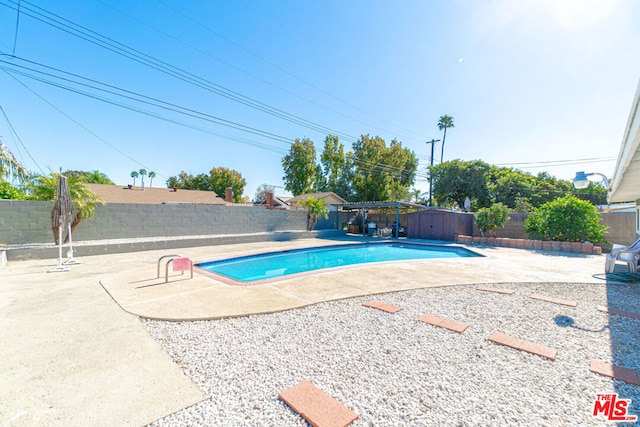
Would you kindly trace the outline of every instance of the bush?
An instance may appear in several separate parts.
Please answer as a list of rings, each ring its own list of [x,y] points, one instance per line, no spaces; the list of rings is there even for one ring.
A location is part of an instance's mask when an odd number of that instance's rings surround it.
[[[475,222],[477,227],[481,230],[482,234],[489,232],[495,237],[495,229],[499,227],[502,228],[509,219],[508,211],[508,207],[501,203],[496,203],[491,206],[492,207],[479,209],[475,216]]]
[[[26,194],[21,191],[15,187],[11,186],[9,182],[4,181],[0,183],[0,199],[22,200],[26,199]]]
[[[525,221],[525,230],[533,239],[578,242],[588,241],[594,243],[603,242],[607,227],[600,224],[601,216],[594,205],[587,201],[581,200],[575,196],[569,195],[544,204],[535,210]]]

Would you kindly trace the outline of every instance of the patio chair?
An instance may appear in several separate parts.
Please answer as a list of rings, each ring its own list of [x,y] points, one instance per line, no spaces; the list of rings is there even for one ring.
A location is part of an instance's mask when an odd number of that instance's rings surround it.
[[[611,251],[606,257],[605,266],[605,273],[614,273],[616,261],[626,262],[629,270],[629,272],[638,273],[638,263],[640,260],[640,239],[637,239],[632,245],[628,246],[613,244]]]

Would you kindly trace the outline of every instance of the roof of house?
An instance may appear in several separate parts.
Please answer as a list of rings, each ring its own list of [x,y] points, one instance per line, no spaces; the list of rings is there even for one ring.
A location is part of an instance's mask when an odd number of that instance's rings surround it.
[[[608,197],[608,203],[634,201],[640,199],[640,85],[639,83],[632,105],[625,132],[611,184],[611,191]]]
[[[291,204],[304,200],[310,197],[314,197],[316,199],[324,199],[330,197],[334,197],[342,203],[347,203],[347,201],[338,195],[333,192],[319,192],[315,193],[308,193],[299,195],[288,200],[288,203]]]
[[[227,204],[223,199],[218,197],[216,193],[211,191],[204,191],[177,189],[177,191],[167,188],[157,188],[145,187],[144,190],[140,187],[134,187],[130,188],[126,186],[102,184],[85,184],[88,188],[100,197],[106,203],[147,204],[178,203]]]

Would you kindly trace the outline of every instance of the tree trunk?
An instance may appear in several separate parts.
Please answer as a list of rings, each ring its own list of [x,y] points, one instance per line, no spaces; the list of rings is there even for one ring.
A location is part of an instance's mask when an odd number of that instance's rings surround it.
[[[314,214],[313,217],[313,219],[311,227],[309,231],[313,231],[313,230],[315,227],[317,223],[317,214]]]
[[[306,226],[307,231],[310,231],[311,229],[310,227],[311,223],[310,218],[311,220],[311,215],[309,211],[307,211],[307,228]]]
[[[441,153],[441,163],[443,162],[444,146],[445,146],[446,134],[447,127],[445,124],[444,129],[444,133],[442,142]]]

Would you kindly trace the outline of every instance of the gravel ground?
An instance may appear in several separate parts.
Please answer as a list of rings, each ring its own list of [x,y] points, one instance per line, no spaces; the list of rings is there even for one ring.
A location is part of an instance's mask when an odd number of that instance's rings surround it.
[[[148,330],[210,399],[154,422],[152,426],[304,426],[308,424],[277,398],[278,393],[306,379],[360,415],[352,426],[500,426],[513,425],[542,426],[611,425],[602,418],[591,415],[596,394],[616,392],[620,398],[632,399],[628,413],[640,415],[640,388],[589,372],[589,360],[597,359],[640,371],[639,320],[601,313],[595,308],[600,305],[640,313],[640,285],[607,285],[601,284],[514,284],[486,285],[516,290],[513,295],[476,291],[476,285],[421,289],[329,302],[280,313],[219,320],[182,323],[142,320]],[[496,331],[558,349],[558,357],[553,361],[492,343],[486,339]],[[416,321],[424,312],[471,325],[462,335]],[[393,315],[360,305],[374,299],[405,308]],[[576,308],[531,299],[532,293],[579,302]]]

